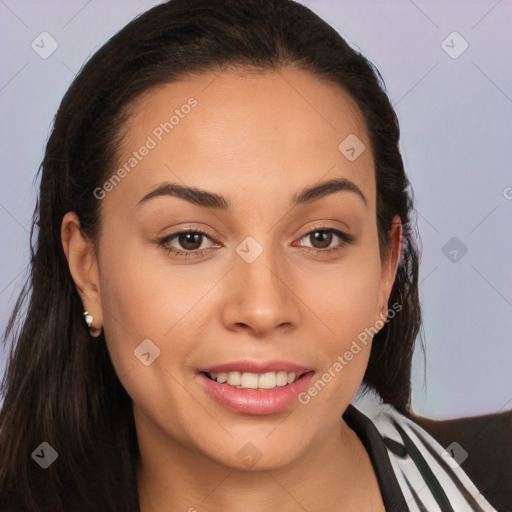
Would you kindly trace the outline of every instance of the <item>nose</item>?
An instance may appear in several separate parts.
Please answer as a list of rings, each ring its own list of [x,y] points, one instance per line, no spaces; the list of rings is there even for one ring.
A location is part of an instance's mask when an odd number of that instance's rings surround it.
[[[291,269],[287,267],[284,256],[278,257],[274,251],[265,248],[261,254],[252,262],[247,261],[236,253],[234,255],[234,269],[229,273],[224,296],[225,300],[222,311],[222,321],[228,330],[248,330],[253,336],[262,337],[272,336],[274,330],[293,329],[297,327],[299,321],[300,307],[300,300],[294,292],[294,281]]]

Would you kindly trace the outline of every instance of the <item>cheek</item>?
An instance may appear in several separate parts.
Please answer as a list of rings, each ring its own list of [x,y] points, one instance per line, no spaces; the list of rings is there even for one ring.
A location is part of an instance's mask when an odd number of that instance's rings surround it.
[[[135,361],[133,351],[146,339],[152,340],[164,356],[172,344],[173,358],[161,357],[160,362],[164,360],[172,365],[193,350],[201,338],[195,335],[201,328],[197,316],[205,317],[204,310],[208,303],[204,298],[215,286],[219,272],[196,269],[172,264],[166,260],[165,252],[149,246],[143,247],[138,243],[127,242],[121,251],[115,249],[116,245],[112,239],[112,244],[105,243],[103,247],[104,254],[101,260],[100,281],[105,334],[113,359],[122,362],[124,366],[131,367]]]
[[[329,334],[338,340],[346,340],[357,335],[362,330],[375,322],[375,314],[378,298],[379,280],[380,274],[378,261],[373,258],[355,255],[342,263],[336,269],[330,268],[322,273],[318,273],[307,283],[303,283],[303,289],[302,296],[307,297],[307,303],[328,328]]]
[[[149,265],[140,247],[124,247],[122,253],[105,244],[100,275],[101,295],[105,336],[110,356],[119,379],[135,404],[149,416],[157,417],[161,414],[162,424],[170,422],[170,418],[166,416],[170,410],[176,411],[190,400],[190,396],[183,389],[186,379],[190,378],[183,363],[200,339],[193,334],[185,335],[189,329],[194,329],[193,315],[186,315],[204,294],[201,290],[190,291],[189,287],[184,288],[188,293],[179,290],[181,284],[185,285],[182,273],[177,269],[159,266],[159,259],[155,264]],[[162,409],[163,399],[169,404]]]
[[[133,352],[148,338],[158,349],[152,349],[155,355],[160,349],[160,332],[170,329],[171,318],[166,315],[172,308],[172,304],[167,303],[167,312],[164,303],[158,296],[159,290],[155,288],[153,275],[157,272],[150,265],[144,265],[141,248],[132,246],[127,237],[121,248],[120,242],[113,237],[105,240],[102,246],[102,256],[100,260],[100,278],[101,296],[105,336],[112,360],[119,376],[142,365]]]
[[[355,257],[346,260],[335,269],[331,268],[323,274],[317,273],[308,286],[304,285],[302,296],[307,297],[306,303],[316,314],[315,322],[321,327],[322,335],[313,336],[316,354],[321,354],[321,368],[318,376],[321,381],[317,386],[317,391],[321,390],[323,404],[337,408],[341,403],[348,403],[358,388],[363,377],[369,358],[376,319],[375,314],[378,297],[378,283],[380,275],[380,264],[378,258],[373,257],[369,251],[366,257],[362,252]]]

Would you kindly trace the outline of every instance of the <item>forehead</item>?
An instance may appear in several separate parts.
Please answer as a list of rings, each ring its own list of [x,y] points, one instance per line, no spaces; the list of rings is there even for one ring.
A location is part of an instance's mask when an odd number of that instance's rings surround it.
[[[281,68],[275,71],[256,72],[240,68],[227,71],[194,75],[148,90],[130,105],[128,120],[123,130],[125,136],[117,158],[119,166],[125,165],[141,147],[151,147],[136,163],[111,196],[123,194],[125,200],[134,205],[146,190],[164,181],[171,181],[220,192],[226,195],[251,191],[255,193],[280,186],[286,196],[305,186],[321,180],[346,177],[365,190],[370,204],[374,199],[374,165],[364,122],[354,101],[346,91],[305,71],[292,68]],[[357,152],[366,147],[357,159],[351,161],[343,151],[355,143]]]

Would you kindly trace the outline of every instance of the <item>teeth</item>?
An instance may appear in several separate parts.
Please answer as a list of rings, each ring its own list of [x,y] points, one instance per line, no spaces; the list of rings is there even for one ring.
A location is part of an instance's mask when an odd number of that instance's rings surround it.
[[[278,371],[276,375],[276,382],[277,386],[283,386],[287,384],[287,372],[282,371]]]
[[[227,384],[234,386],[240,386],[241,384],[241,373],[239,372],[229,372],[227,375]]]
[[[298,379],[297,373],[283,371],[258,374],[246,372],[236,372],[222,373],[215,373],[207,374],[214,380],[220,383],[226,383],[231,386],[241,389],[272,389],[276,387],[281,387],[294,382]]]
[[[242,373],[241,378],[241,388],[255,389],[258,387],[258,383],[259,377],[257,374],[249,373]]]
[[[265,389],[271,389],[275,387],[276,387],[276,376],[275,372],[270,372],[268,373],[262,374],[259,376],[258,383],[260,388]]]

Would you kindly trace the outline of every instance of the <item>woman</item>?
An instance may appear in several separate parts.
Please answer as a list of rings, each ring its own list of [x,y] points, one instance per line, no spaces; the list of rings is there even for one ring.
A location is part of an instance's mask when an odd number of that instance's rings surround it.
[[[81,70],[59,107],[43,161],[31,279],[18,301],[6,333],[15,338],[16,348],[6,374],[4,406],[0,414],[0,482],[2,510],[58,511],[305,510],[383,511],[494,510],[459,466],[446,458],[442,447],[409,417],[411,357],[421,321],[418,293],[418,256],[411,219],[413,205],[398,146],[399,134],[397,119],[372,65],[311,11],[293,1],[172,0],[139,16],[104,45]],[[30,289],[31,297],[22,328],[16,335],[13,328]]]

